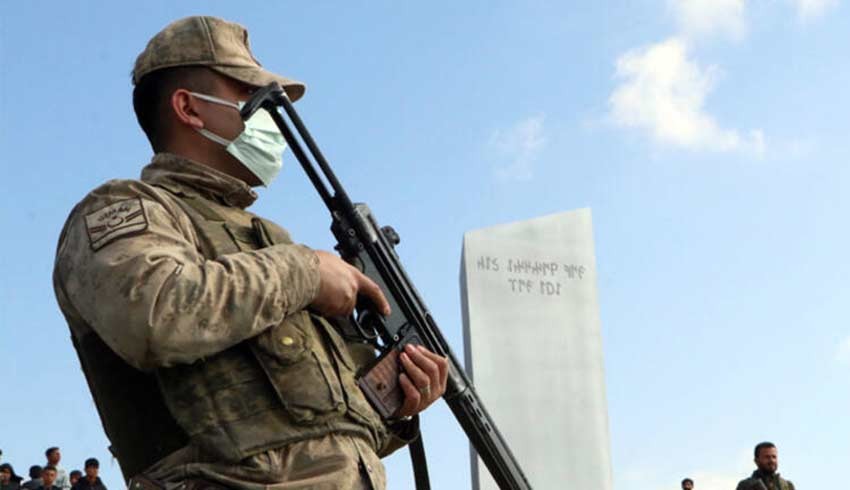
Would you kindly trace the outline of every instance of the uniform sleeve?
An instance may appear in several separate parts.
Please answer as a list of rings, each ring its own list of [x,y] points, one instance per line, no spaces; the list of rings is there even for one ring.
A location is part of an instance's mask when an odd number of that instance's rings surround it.
[[[384,458],[399,449],[413,442],[419,435],[419,416],[406,420],[402,420],[387,424],[389,432],[389,436],[384,445],[379,449],[377,453],[380,458]]]
[[[55,270],[60,307],[73,309],[117,354],[134,367],[144,370],[192,362],[222,351],[280,322],[287,315],[304,308],[315,298],[319,288],[318,257],[310,248],[295,244],[277,245],[256,251],[233,253],[207,261],[198,251],[198,239],[188,218],[170,196],[143,183],[134,181],[112,181],[91,193],[73,211],[60,238]]]

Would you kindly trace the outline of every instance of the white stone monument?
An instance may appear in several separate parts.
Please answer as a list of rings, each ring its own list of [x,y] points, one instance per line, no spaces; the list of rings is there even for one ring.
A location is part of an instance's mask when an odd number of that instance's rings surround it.
[[[461,277],[466,367],[481,398],[535,490],[612,490],[608,426],[591,213],[588,208],[467,232],[464,238]],[[475,456],[472,460],[473,490],[498,489],[481,460]]]

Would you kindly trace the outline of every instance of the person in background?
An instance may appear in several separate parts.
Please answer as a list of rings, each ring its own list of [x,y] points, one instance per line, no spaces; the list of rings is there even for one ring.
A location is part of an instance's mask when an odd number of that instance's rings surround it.
[[[682,490],[693,490],[694,486],[694,484],[693,480],[689,478],[686,478],[682,480],[681,485]]]
[[[80,479],[82,477],[82,473],[80,470],[74,469],[76,470],[72,470],[69,474],[69,480],[72,487],[72,489]]]
[[[31,490],[37,490],[42,484],[41,475],[42,467],[38,465],[34,465],[29,468],[29,473],[30,480],[24,483],[21,487],[22,489]]]
[[[61,453],[59,447],[49,447],[45,452],[45,454],[47,461],[45,468],[51,465],[56,473],[54,484],[62,490],[69,490],[71,486],[67,473],[64,469],[59,466],[59,462],[61,461]]]
[[[95,458],[88,458],[84,465],[85,477],[79,479],[73,487],[73,490],[107,490],[107,488],[102,482],[98,475],[99,471],[99,461]]]
[[[55,481],[57,477],[58,472],[56,467],[52,465],[48,464],[42,470],[41,477],[42,481],[42,485],[37,490],[60,490],[60,487],[55,485]]]
[[[14,470],[11,464],[7,463],[3,463],[0,467],[0,490],[18,490],[20,486],[21,477],[15,474]]]
[[[750,477],[739,482],[736,490],[795,490],[794,484],[790,481],[786,480],[779,475],[778,471],[778,452],[776,446],[770,442],[763,442],[756,445],[754,451],[754,459],[757,469]]]

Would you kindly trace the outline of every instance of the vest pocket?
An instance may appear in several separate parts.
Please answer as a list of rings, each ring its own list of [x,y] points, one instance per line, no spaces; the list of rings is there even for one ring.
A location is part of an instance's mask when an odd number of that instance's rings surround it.
[[[323,318],[317,316],[313,319],[316,327],[324,330],[324,335],[329,339],[334,351],[335,358],[343,360],[340,372],[340,380],[348,396],[348,412],[350,417],[372,428],[378,441],[382,441],[384,436],[380,429],[384,426],[380,417],[367,400],[356,382],[356,374],[358,369],[362,367],[359,363],[354,361],[349,347],[334,327]],[[370,360],[374,360],[376,354],[372,353]],[[365,355],[363,360],[369,356]]]
[[[293,315],[274,327],[257,337],[253,344],[253,350],[283,406],[294,422],[307,425],[317,424],[339,416],[347,410],[340,383],[312,324],[308,313],[302,311]]]
[[[304,359],[308,354],[308,342],[304,331],[296,327],[295,322],[287,319],[256,337],[254,344],[260,355],[266,360],[271,361],[276,365],[285,366],[291,365]]]
[[[253,228],[224,223],[223,226],[225,230],[239,250],[243,252],[257,250],[259,246],[258,239]]]
[[[311,315],[312,320],[317,329],[321,329],[323,337],[327,338],[333,349],[335,357],[341,361],[344,367],[353,372],[357,370],[355,363],[349,352],[348,348],[338,332],[329,322],[320,316],[316,315]]]

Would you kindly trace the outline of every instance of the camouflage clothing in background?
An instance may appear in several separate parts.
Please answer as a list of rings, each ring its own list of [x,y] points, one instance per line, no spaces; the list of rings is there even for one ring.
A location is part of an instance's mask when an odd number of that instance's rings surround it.
[[[769,475],[756,470],[751,477],[740,481],[736,490],[795,490],[793,483],[783,478],[777,473]]]

